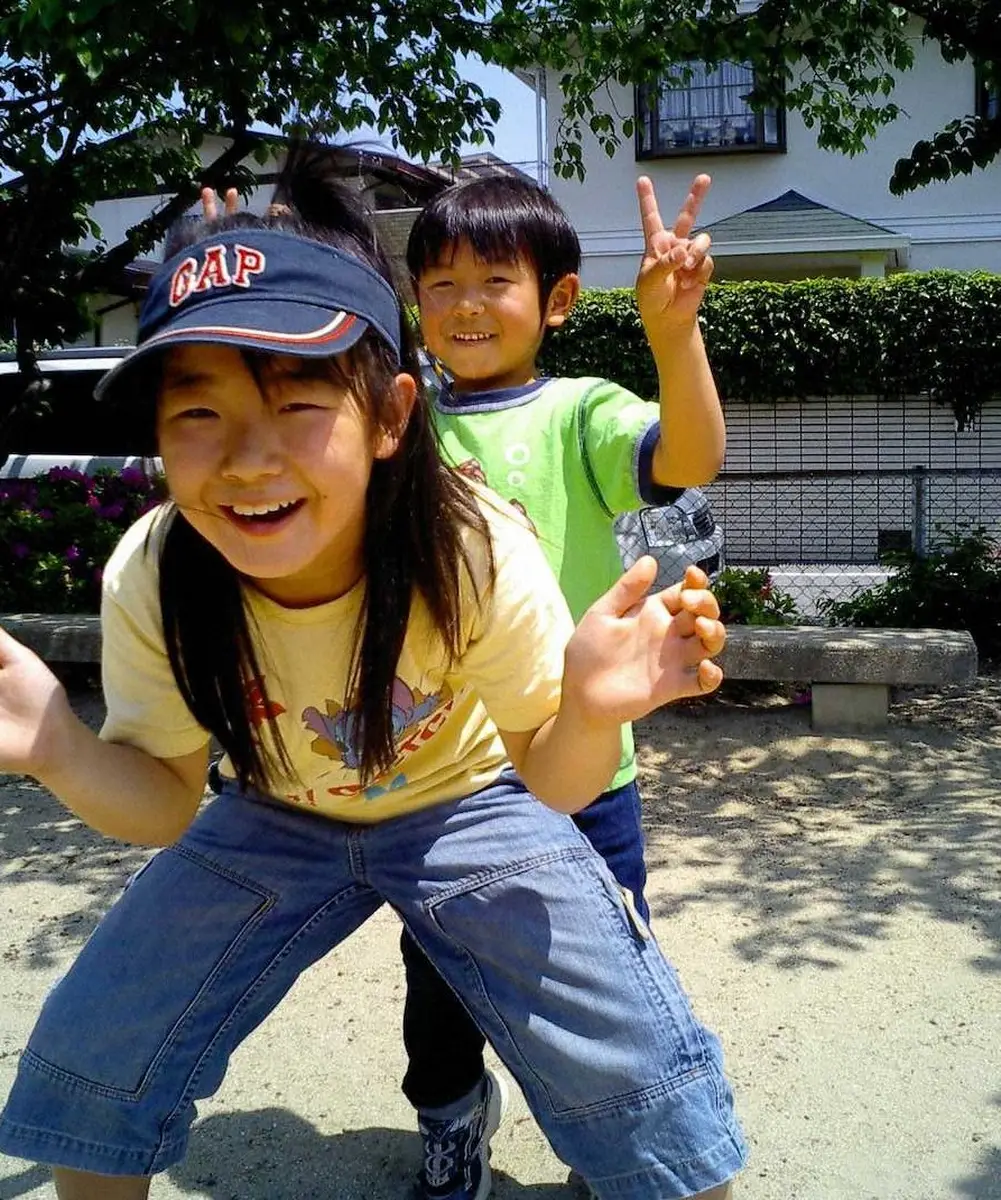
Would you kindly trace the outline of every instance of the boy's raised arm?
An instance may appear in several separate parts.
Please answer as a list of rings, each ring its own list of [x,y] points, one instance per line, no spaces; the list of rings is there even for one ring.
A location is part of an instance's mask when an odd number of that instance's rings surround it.
[[[708,175],[697,176],[671,230],[664,228],[651,179],[644,176],[636,181],[644,243],[644,251],[636,282],[637,305],[658,371],[661,432],[653,460],[653,479],[657,485],[679,487],[697,486],[712,481],[721,466],[725,447],[725,428],[721,407],[696,316],[714,267],[709,251],[710,239],[706,233],[690,238],[700,207],[712,181]]]

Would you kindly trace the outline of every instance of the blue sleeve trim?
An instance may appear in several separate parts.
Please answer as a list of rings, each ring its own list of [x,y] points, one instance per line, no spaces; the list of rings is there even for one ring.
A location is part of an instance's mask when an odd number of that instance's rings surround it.
[[[654,419],[648,427],[639,442],[636,460],[637,484],[638,493],[646,504],[654,506],[664,506],[674,503],[687,489],[663,486],[654,482],[652,475],[654,453],[660,438],[660,422]]]

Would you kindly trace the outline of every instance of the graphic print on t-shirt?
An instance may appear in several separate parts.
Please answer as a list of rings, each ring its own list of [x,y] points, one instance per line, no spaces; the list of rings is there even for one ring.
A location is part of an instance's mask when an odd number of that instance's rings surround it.
[[[470,458],[457,465],[456,471],[465,477],[485,486],[489,486],[488,481],[481,465],[476,459]],[[522,502],[516,499],[508,499],[508,504],[522,515],[534,535],[538,538],[538,531]]]
[[[262,677],[254,677],[245,683],[245,695],[249,719],[254,728],[258,728],[269,720],[286,712],[285,708],[278,703],[266,698],[266,690],[264,681]]]
[[[439,693],[425,694],[418,689],[412,689],[397,676],[392,689],[392,728],[396,754],[394,766],[400,763],[433,735],[452,704],[453,694],[447,683]],[[325,713],[312,705],[303,711],[302,718],[306,728],[317,735],[310,748],[313,752],[342,764],[345,768],[356,770],[360,767],[359,739],[361,712],[356,705],[344,706],[328,698]]]

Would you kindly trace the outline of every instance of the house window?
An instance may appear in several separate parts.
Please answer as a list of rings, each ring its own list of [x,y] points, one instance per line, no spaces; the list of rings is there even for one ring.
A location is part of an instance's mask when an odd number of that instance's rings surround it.
[[[746,97],[754,87],[754,69],[745,64],[726,62],[708,70],[704,63],[694,62],[660,83],[639,85],[636,90],[637,134],[637,158],[673,155],[739,152],[785,152],[785,121],[783,108],[770,108],[758,113],[751,109]]]
[[[976,79],[976,115],[991,121],[995,121],[1001,118],[1001,87],[995,86],[989,86],[983,75],[978,71]]]

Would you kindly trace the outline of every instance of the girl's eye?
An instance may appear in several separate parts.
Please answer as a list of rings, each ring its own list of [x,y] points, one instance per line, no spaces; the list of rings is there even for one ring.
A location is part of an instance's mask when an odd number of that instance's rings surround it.
[[[499,276],[490,276],[487,281],[490,284],[507,284],[511,282],[507,277]]]
[[[189,420],[205,420],[215,418],[218,414],[209,408],[196,406],[177,410],[173,415],[174,419]]]
[[[317,404],[301,401],[295,401],[286,403],[281,406],[280,411],[284,413],[292,413],[304,411],[315,411],[325,406]]]

